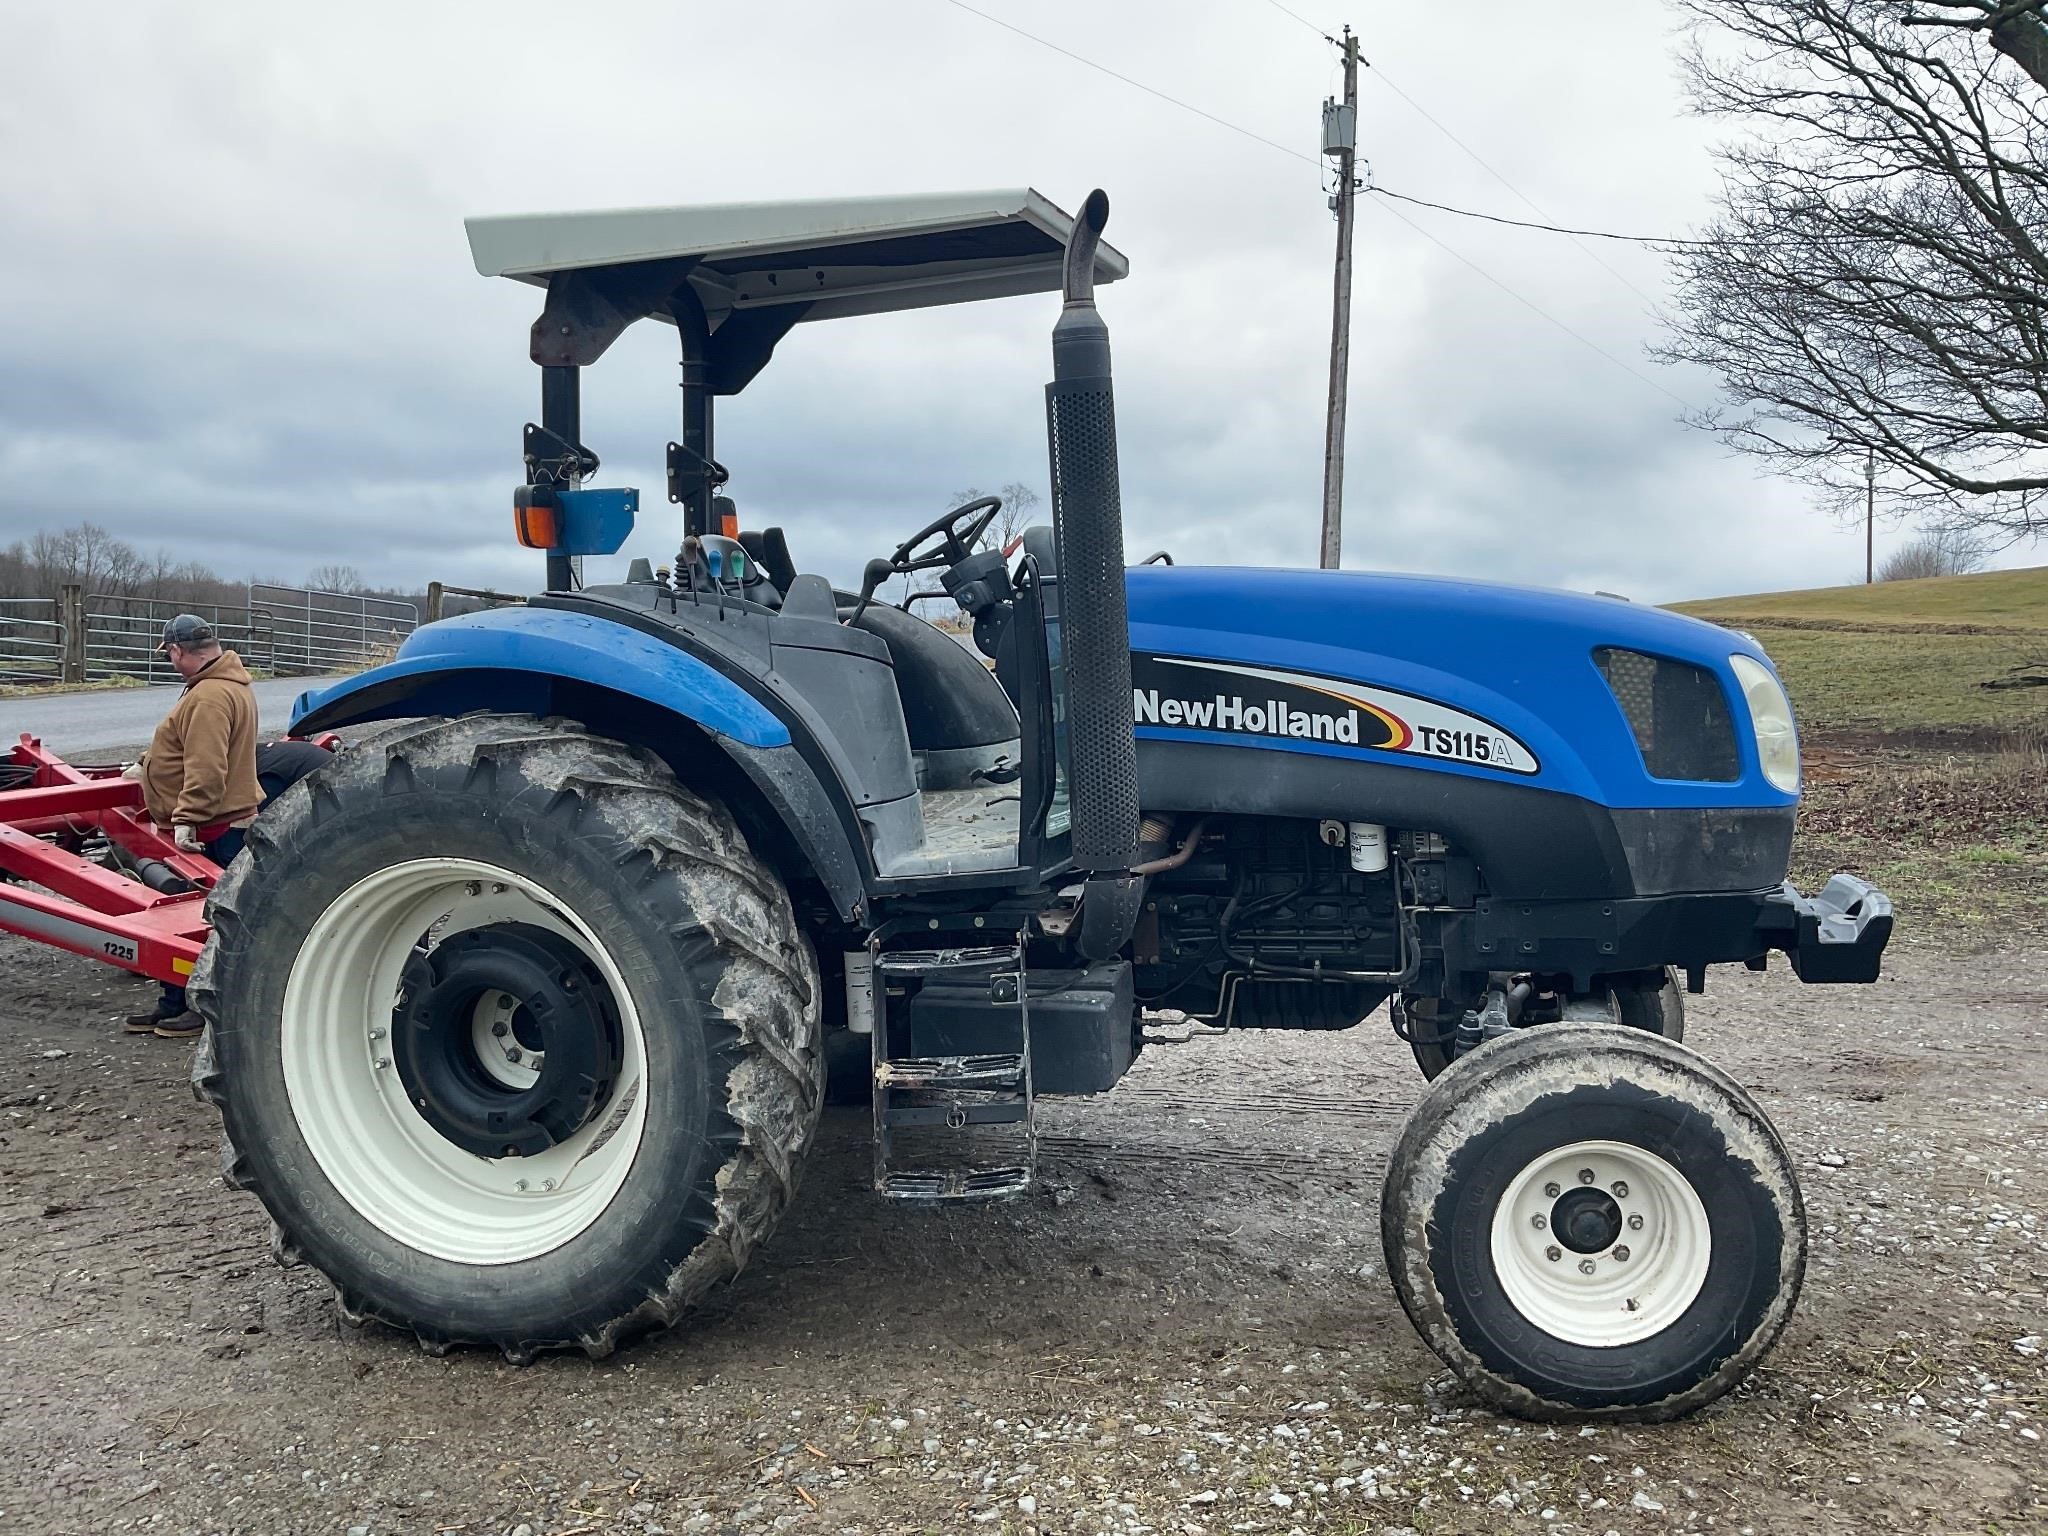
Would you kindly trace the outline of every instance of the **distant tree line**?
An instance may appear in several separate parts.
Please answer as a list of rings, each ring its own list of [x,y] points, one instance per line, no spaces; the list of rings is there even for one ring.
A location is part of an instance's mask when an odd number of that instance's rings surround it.
[[[147,553],[91,522],[59,530],[42,530],[0,548],[0,597],[57,598],[65,585],[78,583],[88,594],[150,600],[201,607],[247,605],[248,582],[226,578],[200,561],[177,559],[162,547]],[[353,566],[327,563],[310,571],[302,581],[266,576],[256,579],[284,586],[424,603],[424,593],[387,591],[371,587]]]

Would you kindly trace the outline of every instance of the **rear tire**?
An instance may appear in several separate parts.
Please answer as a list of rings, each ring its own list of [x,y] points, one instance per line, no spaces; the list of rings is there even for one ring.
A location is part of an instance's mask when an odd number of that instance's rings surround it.
[[[333,1282],[344,1318],[410,1329],[427,1348],[487,1344],[517,1363],[562,1346],[601,1356],[632,1335],[668,1324],[743,1266],[791,1201],[824,1097],[816,962],[778,877],[755,857],[727,812],[683,788],[655,756],[550,718],[478,716],[410,725],[346,753],[267,807],[207,906],[214,930],[189,989],[206,1022],[194,1086],[224,1117],[224,1177],[264,1202],[282,1262],[309,1261]]]
[[[1636,1028],[1562,1022],[1497,1040],[1455,1063],[1426,1093],[1393,1153],[1383,1194],[1381,1237],[1402,1306],[1425,1340],[1474,1392],[1500,1410],[1535,1419],[1665,1420],[1691,1412],[1733,1388],[1772,1346],[1797,1302],[1805,1259],[1805,1217],[1790,1159],[1761,1108],[1728,1077],[1685,1048]]]
[[[1608,1004],[1617,1022],[1675,1041],[1684,1039],[1684,998],[1675,971],[1668,969],[1607,978]],[[1411,1038],[1411,1051],[1426,1080],[1434,1080],[1452,1061],[1447,1049],[1432,1037],[1454,1031],[1457,1020],[1441,1018],[1438,998],[1396,998],[1397,1020]]]

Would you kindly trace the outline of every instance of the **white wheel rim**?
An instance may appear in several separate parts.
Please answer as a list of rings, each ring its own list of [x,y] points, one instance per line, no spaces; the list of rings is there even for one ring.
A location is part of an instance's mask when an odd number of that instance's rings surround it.
[[[288,1099],[307,1147],[335,1189],[362,1217],[408,1248],[465,1265],[501,1265],[534,1258],[571,1240],[594,1224],[622,1186],[637,1153],[646,1121],[646,1050],[642,1026],[618,967],[592,931],[536,881],[473,859],[433,858],[393,865],[367,876],[334,901],[313,925],[287,979],[281,1022],[282,1065]],[[391,1058],[390,1022],[407,960],[422,939],[436,945],[455,933],[510,922],[540,926],[572,941],[598,969],[618,1011],[623,1052],[619,1081],[604,1109],[567,1139],[534,1156],[487,1159],[444,1139],[416,1109]],[[480,1049],[484,1069],[508,1087],[521,1087],[539,1074],[505,1059],[502,1049],[497,1061]],[[486,993],[472,1014],[472,1041],[493,1042],[494,1000]]]
[[[1510,1303],[1530,1323],[1566,1343],[1615,1348],[1661,1333],[1686,1312],[1703,1288],[1711,1256],[1711,1232],[1705,1207],[1689,1181],[1668,1161],[1638,1146],[1612,1141],[1584,1141],[1546,1153],[1519,1172],[1497,1205],[1490,1234],[1494,1268]]]

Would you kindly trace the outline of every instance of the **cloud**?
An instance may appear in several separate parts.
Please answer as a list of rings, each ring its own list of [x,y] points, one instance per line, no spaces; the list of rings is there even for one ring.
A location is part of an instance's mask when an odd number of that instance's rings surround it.
[[[474,275],[460,229],[465,213],[1034,184],[1067,207],[1101,183],[1134,275],[1101,296],[1115,334],[1129,545],[1218,563],[1311,563],[1319,521],[1332,229],[1314,167],[1183,113],[937,0],[855,8],[816,0],[773,9],[627,0],[603,5],[369,3],[324,11],[224,0],[202,7],[139,0],[120,9],[46,5],[11,15],[11,88],[0,101],[0,280],[13,301],[0,370],[0,540],[83,518],[229,571],[291,575],[337,560],[387,583],[531,584],[539,562],[508,536],[520,424],[537,413],[537,379],[523,352],[538,293]],[[1404,213],[1627,366],[1603,358],[1371,202],[1360,210],[1345,532],[1347,563],[1616,590],[1649,599],[1826,583],[1855,571],[1858,541],[1678,422],[1667,390],[1705,400],[1713,381],[1672,375],[1641,359],[1662,277],[1654,255]],[[968,484],[1045,483],[1042,397],[1050,298],[800,327],[754,387],[721,407],[718,447],[749,523],[784,523],[800,560],[845,581]],[[1395,92],[1405,91],[1531,199],[1571,221],[1670,232],[1701,218],[1712,177],[1703,129],[1680,111],[1659,7],[1539,11],[1495,0],[1447,25],[1425,12],[1374,19],[1360,136],[1380,181],[1416,194],[1517,215],[1524,206]],[[1313,156],[1334,58],[1325,44],[1270,6],[1235,0],[1162,8],[984,0],[984,8]],[[638,554],[673,551],[660,459],[676,412],[673,332],[641,326],[585,380],[585,424],[609,481],[643,487]]]

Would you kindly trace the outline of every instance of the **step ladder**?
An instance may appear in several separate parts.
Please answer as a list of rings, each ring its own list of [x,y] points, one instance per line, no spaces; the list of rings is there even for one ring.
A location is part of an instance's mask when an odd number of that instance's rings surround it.
[[[897,951],[881,953],[875,962],[883,1012],[871,1034],[876,1190],[886,1198],[916,1202],[989,1202],[1027,1194],[1035,1179],[1036,1137],[1030,1063],[1030,1032],[1024,950],[1018,945]],[[985,975],[992,1003],[1015,1006],[1015,1051],[955,1056],[894,1058],[889,1055],[888,1000],[891,980],[966,980]],[[970,1138],[977,1126],[1022,1125],[1022,1159],[995,1166],[980,1166],[965,1158],[957,1167],[912,1169],[892,1165],[893,1134],[900,1129],[941,1130]]]

